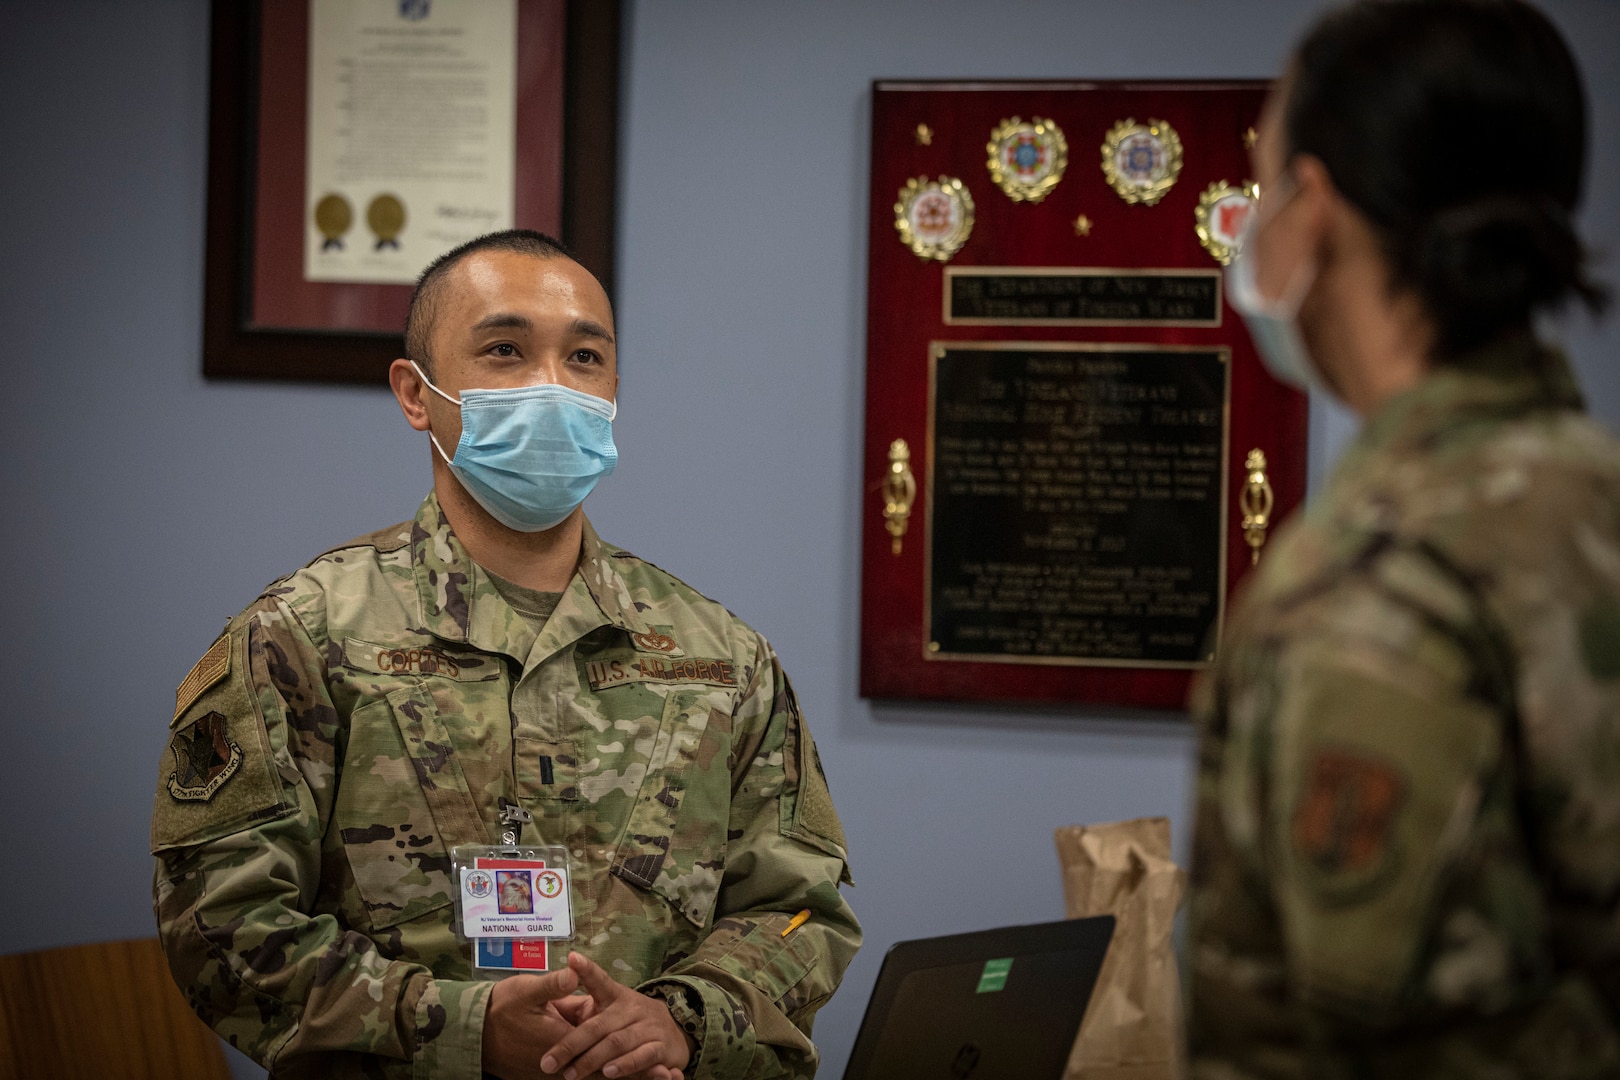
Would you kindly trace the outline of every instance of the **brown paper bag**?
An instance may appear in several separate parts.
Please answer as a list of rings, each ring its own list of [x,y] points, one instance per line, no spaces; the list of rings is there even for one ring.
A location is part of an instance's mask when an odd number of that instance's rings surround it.
[[[1185,876],[1170,858],[1170,824],[1167,818],[1149,818],[1101,825],[1057,828],[1055,839],[1062,871],[1067,918],[1112,914],[1117,919],[1113,938],[1068,1062],[1064,1080],[1174,1080],[1182,1075],[1182,1008],[1171,936],[1174,918],[1185,891]]]

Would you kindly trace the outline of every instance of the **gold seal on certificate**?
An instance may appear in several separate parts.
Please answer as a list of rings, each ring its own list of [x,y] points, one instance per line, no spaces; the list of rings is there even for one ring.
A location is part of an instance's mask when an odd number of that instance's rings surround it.
[[[349,201],[340,194],[327,194],[317,202],[314,209],[314,221],[323,239],[321,251],[343,250],[342,236],[350,229],[353,219],[353,211]]]
[[[1101,148],[1101,167],[1107,181],[1126,203],[1155,204],[1173,187],[1181,169],[1183,152],[1180,137],[1165,121],[1150,119],[1145,125],[1128,118],[1114,125],[1107,134]]]
[[[372,199],[367,210],[367,224],[377,237],[375,250],[380,251],[386,248],[399,249],[398,238],[406,223],[406,211],[403,203],[397,196],[390,194],[381,194]]]
[[[1211,184],[1201,195],[1195,211],[1196,232],[1201,244],[1217,262],[1226,265],[1238,254],[1245,229],[1258,204],[1258,187],[1252,181],[1238,188],[1222,180]]]
[[[1014,201],[1040,202],[1060,181],[1068,161],[1067,143],[1061,129],[1051,120],[1034,117],[1027,123],[1015,116],[994,128],[987,146],[989,171],[993,181]]]
[[[961,248],[968,238],[974,222],[974,204],[969,192],[959,179],[943,176],[932,182],[924,176],[909,180],[900,190],[894,209],[895,225],[902,242],[921,258],[948,261]]]

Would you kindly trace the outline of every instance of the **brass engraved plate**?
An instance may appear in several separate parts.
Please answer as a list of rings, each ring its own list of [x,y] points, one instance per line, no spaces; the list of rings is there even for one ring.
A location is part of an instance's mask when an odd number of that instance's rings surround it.
[[[1114,343],[938,341],[930,343],[925,486],[924,659],[1038,664],[1191,669],[1208,664],[1225,605],[1231,353],[1229,347]]]
[[[948,325],[1130,326],[1219,328],[1222,324],[1222,278],[1220,270],[1183,268],[1005,267],[946,267],[943,291],[943,321]]]

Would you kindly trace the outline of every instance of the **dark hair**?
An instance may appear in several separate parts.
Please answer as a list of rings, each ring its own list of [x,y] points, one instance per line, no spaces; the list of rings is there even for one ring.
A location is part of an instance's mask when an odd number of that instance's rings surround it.
[[[1519,0],[1363,0],[1329,14],[1316,24],[1297,51],[1285,116],[1287,154],[1308,153],[1320,158],[1343,195],[1373,222],[1393,270],[1394,285],[1417,293],[1436,326],[1435,357],[1442,361],[1528,325],[1533,314],[1579,297],[1594,313],[1604,308],[1606,292],[1586,277],[1586,255],[1570,221],[1580,195],[1586,144],[1586,101],[1579,75],[1562,37],[1542,14]]]
[[[425,371],[431,372],[430,345],[437,304],[443,281],[454,267],[469,256],[486,251],[507,251],[542,258],[566,258],[577,261],[572,252],[558,240],[538,231],[527,229],[510,229],[487,234],[466,242],[435,259],[419,276],[409,305],[405,327],[405,358],[415,361]]]

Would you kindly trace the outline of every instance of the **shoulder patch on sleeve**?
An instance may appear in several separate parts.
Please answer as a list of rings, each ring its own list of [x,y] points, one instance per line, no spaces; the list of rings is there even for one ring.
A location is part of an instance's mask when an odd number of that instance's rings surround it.
[[[170,742],[176,768],[168,779],[168,791],[178,801],[208,801],[235,774],[242,761],[242,747],[229,736],[227,719],[218,711],[210,711],[195,721],[187,730],[175,733]]]
[[[222,634],[196,663],[176,690],[176,705],[171,723],[171,727],[200,695],[229,673],[231,656],[230,634]]]
[[[1303,866],[1312,869],[1323,896],[1343,901],[1378,885],[1398,856],[1394,839],[1395,825],[1405,797],[1407,780],[1398,765],[1364,752],[1325,747],[1318,750],[1309,765],[1305,786],[1293,813],[1292,832],[1295,851]]]
[[[159,762],[150,838],[152,853],[207,842],[286,815],[297,808],[285,792],[273,755],[258,698],[251,685],[248,656],[251,623],[236,628],[219,639],[181,686],[182,703]]]

